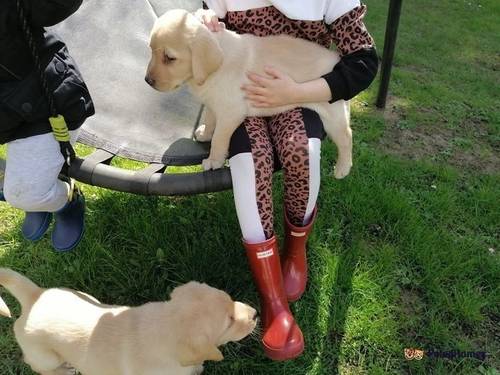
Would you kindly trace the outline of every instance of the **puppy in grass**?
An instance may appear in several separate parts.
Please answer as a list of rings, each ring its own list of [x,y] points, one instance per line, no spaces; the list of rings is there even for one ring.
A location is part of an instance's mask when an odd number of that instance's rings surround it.
[[[147,69],[146,80],[152,87],[160,91],[168,91],[176,89],[184,83],[188,84],[191,90],[206,106],[201,126],[195,132],[196,139],[200,141],[211,141],[211,150],[208,158],[202,162],[205,170],[223,167],[228,152],[230,139],[233,133],[246,117],[255,116],[270,116],[291,109],[296,106],[284,106],[273,108],[253,108],[245,99],[241,87],[248,82],[246,72],[251,71],[263,75],[265,65],[270,65],[291,76],[296,82],[303,82],[317,78],[331,71],[340,58],[338,53],[324,48],[315,43],[285,35],[262,37],[246,34],[240,35],[227,29],[216,33],[211,32],[200,20],[203,10],[198,10],[196,16],[178,8],[167,12],[156,21],[151,33],[150,44],[152,56]],[[348,174],[352,165],[352,135],[350,127],[350,110],[348,101],[339,100],[332,104],[325,102],[296,105],[314,110],[319,114],[323,122],[326,133],[337,144],[338,158],[334,173],[336,178],[343,178]]]
[[[15,336],[24,356],[24,360],[36,373],[44,375],[65,375],[74,374],[76,369],[83,375],[184,375],[200,374],[203,370],[203,361],[221,361],[223,356],[218,347],[230,341],[238,341],[250,334],[256,326],[256,312],[252,307],[232,300],[225,292],[197,282],[191,282],[173,289],[170,301],[149,303],[136,307],[104,305],[91,296],[74,290],[61,288],[45,289],[39,287],[27,278],[9,269],[0,268],[0,282],[20,303],[23,312],[14,325]],[[11,317],[9,309],[0,297],[0,315]]]

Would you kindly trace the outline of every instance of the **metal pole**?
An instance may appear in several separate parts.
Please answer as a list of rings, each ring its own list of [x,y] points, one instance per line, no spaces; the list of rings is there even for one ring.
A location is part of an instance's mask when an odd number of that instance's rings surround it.
[[[376,105],[379,108],[385,108],[392,66],[399,22],[401,12],[402,0],[390,0],[388,16],[386,27],[384,46],[381,69],[381,80]]]

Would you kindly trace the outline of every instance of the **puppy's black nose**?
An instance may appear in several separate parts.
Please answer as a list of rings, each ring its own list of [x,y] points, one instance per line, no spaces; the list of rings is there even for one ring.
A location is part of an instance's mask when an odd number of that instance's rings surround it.
[[[148,76],[147,77],[146,75],[145,80],[149,85],[153,87],[155,84],[155,80]]]

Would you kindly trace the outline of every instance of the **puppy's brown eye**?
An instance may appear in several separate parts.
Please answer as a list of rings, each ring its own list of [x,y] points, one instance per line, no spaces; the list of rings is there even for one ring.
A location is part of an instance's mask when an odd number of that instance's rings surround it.
[[[166,54],[165,54],[163,59],[163,63],[167,64],[171,63],[176,60],[176,58],[168,55]]]

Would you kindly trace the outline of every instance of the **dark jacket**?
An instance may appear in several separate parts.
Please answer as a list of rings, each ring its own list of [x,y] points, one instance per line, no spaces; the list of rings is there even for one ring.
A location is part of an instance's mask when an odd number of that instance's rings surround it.
[[[17,139],[52,132],[48,120],[50,113],[47,100],[42,91],[29,49],[20,26],[16,9],[16,0],[0,0],[0,68],[0,144]],[[62,40],[55,34],[44,29],[44,27],[51,26],[63,20],[76,11],[83,0],[23,0],[24,9],[33,32],[49,87],[53,95],[57,111],[65,117],[69,129],[73,130],[81,126],[86,118],[94,114],[94,107],[87,88],[79,71]]]

